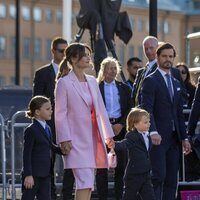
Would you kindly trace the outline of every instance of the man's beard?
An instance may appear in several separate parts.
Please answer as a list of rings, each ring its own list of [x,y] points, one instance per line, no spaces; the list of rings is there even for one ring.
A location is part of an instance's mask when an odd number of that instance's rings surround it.
[[[163,63],[162,66],[163,69],[170,69],[173,65],[173,63],[169,61],[167,61]]]

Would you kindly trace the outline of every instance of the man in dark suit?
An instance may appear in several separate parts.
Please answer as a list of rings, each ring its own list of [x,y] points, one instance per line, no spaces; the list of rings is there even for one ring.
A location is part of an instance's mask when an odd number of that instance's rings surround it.
[[[113,130],[115,134],[114,140],[118,141],[124,138],[126,132],[125,128],[126,124],[126,118],[131,108],[132,108],[131,91],[127,85],[123,83],[116,80],[116,77],[120,70],[119,65],[116,59],[109,57],[102,61],[98,79],[100,89],[108,114]],[[122,151],[122,152],[117,153],[117,157],[118,161],[117,167],[115,169],[115,175],[114,179],[115,183],[115,196],[117,200],[119,200],[122,198],[123,190],[123,177],[127,159],[126,152]],[[108,190],[108,169],[97,169],[96,178],[96,182],[98,195],[100,200],[107,200]]]
[[[36,70],[33,83],[33,96],[39,95],[43,95],[49,98],[50,98],[52,104],[53,112],[54,111],[54,98],[55,80],[56,75],[58,71],[58,66],[59,64],[62,60],[64,56],[64,51],[67,46],[67,41],[62,38],[58,37],[52,40],[51,47],[52,59],[51,63],[48,64]],[[52,116],[51,120],[47,121],[48,125],[51,127],[53,138],[53,142],[56,143],[55,125],[54,122],[54,112],[53,113]],[[52,179],[51,184],[52,200],[56,199],[56,195],[55,191],[56,191],[54,180],[54,173],[52,170]],[[55,153],[54,155],[54,164],[55,162]]]
[[[143,43],[143,50],[145,55],[148,60],[146,66],[138,70],[134,84],[134,89],[132,95],[134,103],[135,107],[136,106],[140,105],[141,101],[141,90],[144,78],[155,71],[157,69],[156,50],[158,48],[159,44],[157,38],[153,36],[148,36],[144,38]],[[177,69],[172,67],[171,70],[170,68],[173,77],[174,77],[181,82],[181,86],[183,90],[183,92],[185,91],[184,86],[180,73]],[[159,43],[161,44],[163,43],[161,42]]]
[[[133,57],[131,58],[127,61],[127,65],[128,79],[125,83],[130,87],[131,91],[133,90],[133,86],[136,76],[138,69],[142,68],[142,61],[137,57]]]
[[[196,90],[193,102],[191,110],[189,117],[188,124],[188,134],[190,135],[194,135],[195,133],[195,131],[197,124],[198,121],[200,116],[200,76],[198,80],[198,85]]]
[[[175,200],[175,197],[177,185],[177,178],[181,156],[181,144],[186,154],[190,152],[191,148],[187,138],[183,113],[183,107],[181,89],[179,81],[172,77],[170,69],[172,68],[173,62],[176,55],[174,47],[168,43],[163,43],[157,50],[157,59],[158,67],[156,71],[145,78],[143,84],[141,92],[141,106],[150,113],[151,118],[150,135],[152,140],[153,146],[150,154],[152,166],[152,180],[155,192],[156,200]]]

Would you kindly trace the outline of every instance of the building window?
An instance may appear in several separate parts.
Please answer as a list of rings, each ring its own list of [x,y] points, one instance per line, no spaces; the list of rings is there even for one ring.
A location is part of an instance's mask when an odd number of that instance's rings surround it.
[[[144,20],[143,19],[139,19],[138,22],[138,30],[139,32],[143,32],[144,30],[144,25],[145,27],[144,22]]]
[[[200,32],[200,26],[196,26],[192,28],[193,32],[192,30],[193,33],[198,32]]]
[[[49,24],[50,23],[53,21],[53,11],[49,9],[47,9],[46,11],[45,9],[46,20]]]
[[[21,10],[23,19],[27,21],[31,20],[30,19],[30,8],[26,6],[22,6]]]
[[[6,5],[4,4],[0,4],[0,18],[5,18],[6,16]]]
[[[134,57],[134,46],[130,45],[129,48],[129,58]]]
[[[5,36],[0,35],[0,58],[4,58],[5,56],[6,44],[6,40]]]
[[[24,59],[29,59],[30,57],[30,44],[31,46],[30,42],[30,38],[26,37],[23,39],[23,55]]]
[[[130,17],[130,19],[131,29],[134,30],[135,28],[135,21],[133,17]]]
[[[157,32],[160,33],[161,29],[161,25],[159,20],[157,23]]]
[[[145,26],[146,29],[146,32],[149,32],[149,22],[148,20],[145,24],[146,28]]]
[[[22,85],[27,88],[30,87],[30,79],[27,77],[23,77],[23,81]]]
[[[12,76],[10,79],[10,83],[11,85],[15,85],[15,78]]]
[[[41,58],[41,40],[42,39],[36,38],[34,42],[34,56],[35,60],[40,60]]]
[[[52,58],[51,55],[51,39],[47,39],[46,42],[46,59],[49,60]]]
[[[9,7],[9,14],[11,18],[16,18],[16,6],[15,8],[14,4],[11,4]]]
[[[119,52],[119,60],[122,66],[123,64],[124,66],[124,60],[125,60],[124,56],[124,52],[125,50],[124,45],[120,45]]]
[[[193,51],[192,58],[192,63],[194,67],[200,67],[200,51],[195,51],[194,53]]]
[[[14,37],[11,37],[11,53],[10,51],[11,55],[11,58],[15,58],[15,54],[16,44],[16,37],[12,36]]]
[[[0,87],[4,86],[5,84],[5,77],[1,76],[0,77]]]
[[[193,9],[196,9],[194,10],[199,9],[200,9],[200,1],[198,0],[193,0]]]
[[[163,30],[165,34],[169,34],[171,32],[171,28],[169,22],[166,20],[165,19],[163,26]]]
[[[35,7],[33,11],[33,15],[34,21],[39,22],[42,20],[42,12],[40,8],[36,7]]]
[[[142,61],[143,59],[143,48],[144,47],[140,46],[138,48],[138,56]]]
[[[60,23],[62,23],[63,18],[62,11],[63,10],[57,10],[56,13],[56,21]]]

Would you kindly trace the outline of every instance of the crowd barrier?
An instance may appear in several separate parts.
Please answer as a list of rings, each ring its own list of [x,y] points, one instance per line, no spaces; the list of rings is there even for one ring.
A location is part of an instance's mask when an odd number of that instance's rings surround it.
[[[2,171],[2,176],[1,174],[2,180],[2,184],[0,184],[0,185],[2,189],[2,200],[6,200],[7,196],[6,198],[6,156],[5,141],[5,126],[4,121],[5,121],[2,115],[0,113],[0,126],[1,130],[0,128],[1,138],[1,161],[2,167],[1,165]]]
[[[0,119],[1,143],[1,155],[2,181],[0,182],[0,186],[2,189],[2,200],[7,200],[7,193],[11,188],[10,195],[12,200],[16,200],[16,189],[21,187],[21,175],[22,161],[23,139],[23,133],[25,128],[29,125],[31,121],[25,118],[25,111],[18,111],[12,116],[11,121],[8,121],[5,125],[5,121],[2,115],[0,113]],[[56,178],[55,182],[57,187],[62,186],[62,180],[63,166],[61,157],[59,156],[56,161],[56,171],[55,169]],[[187,185],[200,185],[200,181],[188,182],[185,179],[184,155],[183,154],[182,165],[182,179],[179,181],[178,186]],[[191,110],[184,110],[184,114],[189,114]],[[200,122],[199,120],[197,130],[200,128]],[[186,124],[187,126],[187,121]]]

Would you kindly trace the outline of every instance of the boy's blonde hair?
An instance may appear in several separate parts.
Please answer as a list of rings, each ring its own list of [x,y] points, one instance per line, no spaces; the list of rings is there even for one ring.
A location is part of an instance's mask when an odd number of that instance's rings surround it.
[[[145,110],[140,108],[132,108],[127,117],[126,123],[127,131],[132,131],[136,129],[135,126],[135,124],[139,122],[143,116],[145,116],[149,118],[150,118],[150,117],[149,113]]]

